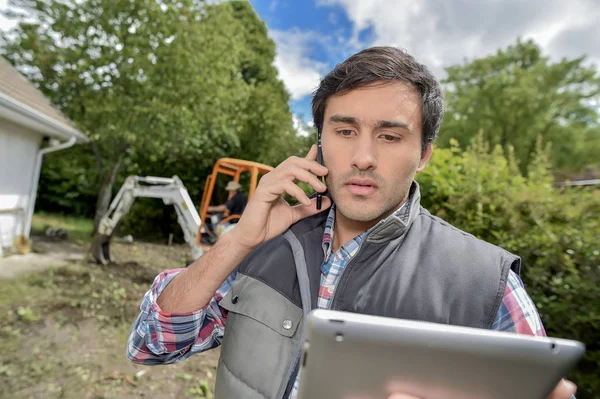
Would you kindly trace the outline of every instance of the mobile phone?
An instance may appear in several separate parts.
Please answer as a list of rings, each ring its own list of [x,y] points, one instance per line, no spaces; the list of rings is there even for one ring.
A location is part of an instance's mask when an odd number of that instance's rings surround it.
[[[318,134],[318,141],[317,145],[318,149],[317,156],[317,162],[322,165],[323,165],[322,143],[321,142],[321,133],[319,129]],[[322,194],[319,192],[317,192],[317,195],[316,206],[319,211],[322,207]],[[322,175],[320,178],[323,183],[324,183],[324,178]]]

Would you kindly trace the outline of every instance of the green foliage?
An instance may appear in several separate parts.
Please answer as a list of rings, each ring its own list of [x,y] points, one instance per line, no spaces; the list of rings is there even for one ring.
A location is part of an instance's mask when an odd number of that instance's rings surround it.
[[[446,87],[447,112],[440,134],[440,145],[447,146],[451,138],[455,138],[464,147],[481,130],[485,138],[493,145],[500,144],[506,152],[510,146],[514,147],[515,157],[522,172],[526,171],[534,151],[537,136],[541,135],[545,142],[552,142],[551,163],[555,167],[575,172],[587,165],[597,165],[600,158],[600,132],[597,102],[600,98],[600,76],[595,67],[587,66],[585,57],[554,62],[542,54],[540,47],[532,41],[520,41],[492,55],[447,68],[447,77],[443,82]]]
[[[276,53],[275,44],[268,36],[267,26],[260,20],[248,2],[242,1],[235,1],[226,4],[231,7],[243,40],[241,44],[242,51],[241,62],[242,75],[244,79],[252,88],[241,116],[244,118],[238,134],[240,142],[239,147],[231,152],[229,156],[238,158],[251,160],[275,166],[288,157],[308,150],[304,140],[297,135],[292,123],[292,115],[288,104],[290,97],[285,88],[282,81],[278,79],[278,73],[273,64]]]
[[[52,154],[44,164],[42,180],[49,179],[39,192],[40,208],[54,211],[68,211],[86,217],[104,213],[113,192],[113,184],[119,185],[127,174],[167,176],[178,175],[190,189],[193,198],[199,201],[205,178],[218,158],[228,156],[275,164],[301,149],[305,142],[295,134],[288,103],[289,97],[274,68],[275,44],[268,36],[266,27],[247,1],[208,3],[197,0],[137,1],[77,0],[49,1],[28,0],[10,3],[28,14],[15,17],[19,23],[12,31],[2,33],[0,52],[35,84],[92,139],[92,143],[64,154]]]
[[[43,159],[43,166],[41,171],[36,202],[36,210],[43,210],[54,214],[58,213],[69,214],[73,216],[93,217],[97,192],[97,173],[94,162],[94,158],[89,148],[77,145],[68,150],[47,154]]]
[[[134,318],[139,305],[138,287],[132,285],[129,279],[141,282],[145,287],[154,275],[142,266],[137,265],[121,266],[121,271],[107,267],[91,268],[84,264],[72,264],[59,268],[52,268],[46,271],[23,276],[15,280],[0,280],[0,284],[5,294],[0,295],[0,313],[4,315],[6,320],[1,326],[0,335],[12,333],[5,327],[27,328],[31,324],[39,324],[46,314],[53,313],[61,324],[74,323],[84,319],[94,318],[103,326],[114,326],[129,322]],[[135,291],[137,296],[131,294]]]
[[[193,377],[191,374],[183,373],[179,373],[175,375],[175,378],[179,380],[190,381],[194,378]]]
[[[186,391],[186,395],[190,395],[198,399],[211,399],[214,397],[208,381],[204,379],[197,382],[194,386],[190,388]]]
[[[123,218],[116,234],[119,236],[130,234],[137,240],[143,238],[143,241],[166,244],[170,233],[174,235],[175,242],[180,243],[184,242],[183,232],[177,220],[177,216],[173,206],[165,205],[161,199],[139,198],[133,205],[127,215]]]
[[[225,6],[205,7],[200,1],[105,1],[99,0],[50,2],[30,0],[13,4],[29,12],[35,23],[22,22],[12,31],[4,36],[3,55],[13,63],[97,143],[97,150],[102,160],[110,159],[131,148],[153,156],[162,156],[174,150],[183,151],[196,149],[213,136],[225,145],[235,145],[236,113],[249,94],[239,73],[240,33],[233,30],[235,20]]]
[[[27,323],[33,322],[38,320],[38,316],[36,316],[33,310],[29,307],[22,307],[22,306],[17,308],[17,312],[16,312],[18,316],[20,321]]]
[[[450,148],[436,150],[430,164],[418,177],[422,190],[423,205],[432,212],[458,227],[482,239],[500,246],[520,256],[523,264],[522,277],[529,293],[538,307],[548,335],[576,339],[586,342],[588,353],[572,377],[579,385],[578,398],[593,398],[592,392],[600,392],[600,379],[597,372],[600,366],[600,254],[597,243],[600,236],[600,191],[580,188],[557,188],[552,185],[548,148],[543,148],[541,140],[536,140],[535,153],[529,165],[527,178],[520,172],[511,146],[506,154],[499,144],[491,148],[480,134],[464,152],[455,140],[449,140]]]

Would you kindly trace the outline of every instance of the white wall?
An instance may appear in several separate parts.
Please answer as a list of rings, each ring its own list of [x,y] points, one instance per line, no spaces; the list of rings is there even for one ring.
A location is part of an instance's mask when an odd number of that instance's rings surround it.
[[[36,157],[42,139],[41,135],[6,120],[0,118],[0,247],[11,247],[15,236],[21,234],[25,223],[26,210],[28,203]],[[2,211],[10,208],[22,208],[23,212],[19,214],[7,214]]]

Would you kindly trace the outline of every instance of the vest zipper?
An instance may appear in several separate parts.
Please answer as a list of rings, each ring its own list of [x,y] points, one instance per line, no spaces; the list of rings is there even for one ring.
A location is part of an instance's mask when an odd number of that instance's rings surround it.
[[[336,310],[334,307],[336,297],[337,289],[341,282],[345,271],[346,271],[353,260],[357,258],[361,250],[367,241],[372,230],[366,234],[358,248],[357,252],[347,264],[342,271],[339,277],[338,282],[334,288],[331,299],[331,304],[329,309]],[[409,203],[409,205],[412,209],[412,203]],[[410,219],[410,208],[409,210],[409,221]]]

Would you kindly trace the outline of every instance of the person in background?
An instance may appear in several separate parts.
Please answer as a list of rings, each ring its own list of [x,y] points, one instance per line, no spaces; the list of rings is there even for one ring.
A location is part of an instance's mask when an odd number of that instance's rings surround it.
[[[234,181],[230,181],[226,186],[225,190],[232,194],[233,191],[233,195],[228,201],[221,205],[215,206],[208,206],[208,213],[226,212],[230,215],[241,215],[246,207],[248,199],[245,193],[241,191],[241,186],[238,182]],[[236,223],[238,220],[232,220],[231,223]]]

